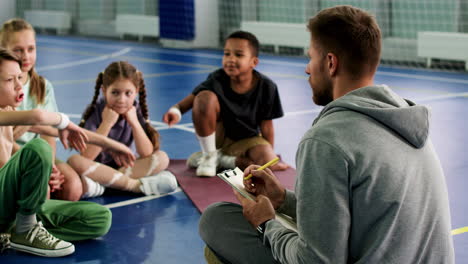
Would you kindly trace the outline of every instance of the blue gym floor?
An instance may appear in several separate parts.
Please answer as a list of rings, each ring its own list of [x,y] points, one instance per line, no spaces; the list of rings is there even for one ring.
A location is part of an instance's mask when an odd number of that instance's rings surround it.
[[[179,125],[170,129],[161,122],[162,116],[167,109],[186,95],[212,71],[221,65],[222,52],[207,50],[184,50],[160,48],[154,45],[120,41],[95,40],[67,37],[37,36],[38,54],[37,71],[54,84],[56,97],[60,111],[69,114],[74,122],[78,122],[82,112],[91,99],[97,74],[113,61],[126,60],[136,66],[144,75],[148,96],[151,120],[161,134],[162,148],[173,159],[185,159],[193,152],[198,150],[198,144],[193,133],[190,113],[184,115]],[[37,257],[8,250],[0,256],[1,263],[167,263],[204,263],[203,250],[204,244],[198,235],[198,222],[200,214],[181,190],[173,194],[161,197],[145,197],[127,194],[112,194],[91,200],[112,208],[113,222],[110,233],[99,239],[75,243],[76,251],[73,255],[56,259]],[[462,228],[468,225],[468,217],[465,213],[468,209],[463,186],[467,183],[468,157],[464,154],[468,148],[468,140],[465,135],[467,124],[463,117],[468,114],[468,74],[386,67],[381,66],[376,77],[376,83],[388,85],[401,95],[418,103],[430,106],[432,110],[431,137],[441,160],[447,179],[452,217],[452,229],[458,231],[453,237],[458,264],[468,262],[468,234]],[[312,93],[304,71],[307,61],[305,57],[286,57],[262,55],[257,69],[272,78],[278,85],[285,113],[284,117],[275,121],[275,149],[286,162],[294,166],[295,150],[302,135],[310,126],[320,110],[312,101]],[[65,160],[71,153],[59,148],[58,157]]]

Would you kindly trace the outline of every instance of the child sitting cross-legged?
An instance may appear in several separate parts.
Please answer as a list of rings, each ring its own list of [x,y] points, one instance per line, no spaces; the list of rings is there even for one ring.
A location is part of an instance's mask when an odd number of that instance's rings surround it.
[[[276,84],[267,77],[254,69],[258,63],[259,42],[253,34],[243,31],[238,31],[229,35],[225,41],[222,68],[211,73],[206,80],[196,87],[193,92],[168,110],[163,117],[163,121],[171,126],[179,122],[182,114],[192,109],[192,117],[197,138],[202,150],[191,155],[188,160],[188,167],[197,167],[196,176],[215,176],[218,167],[227,168],[233,168],[237,166],[242,169],[251,164],[263,164],[276,157],[274,150],[274,134],[273,119],[283,116],[283,112]],[[271,167],[272,170],[285,170],[289,166],[282,161]]]
[[[151,126],[146,101],[146,89],[142,73],[129,63],[124,61],[118,61],[110,64],[103,72],[99,73],[97,78],[92,101],[84,113],[80,125],[87,129],[120,142],[128,146],[134,146],[138,157],[133,167],[122,167],[117,157],[97,146],[91,145],[78,155],[71,156],[68,161],[71,166],[81,177],[83,188],[83,198],[100,196],[106,187],[126,191],[148,195],[157,195],[164,194],[174,191],[177,187],[177,182],[173,174],[164,170],[168,167],[169,159],[166,153],[159,149],[160,144],[159,133]]]
[[[95,203],[87,202],[75,202],[55,200],[46,200],[53,161],[52,148],[42,138],[33,139],[20,148],[15,147],[15,139],[27,130],[32,132],[55,137],[59,136],[65,148],[71,147],[78,150],[83,151],[87,143],[96,144],[113,151],[122,163],[128,166],[132,165],[135,159],[130,149],[123,144],[85,130],[72,123],[66,115],[39,109],[24,111],[15,111],[16,107],[20,105],[24,97],[21,81],[21,61],[16,55],[0,47],[0,116],[0,250],[9,245],[13,249],[47,257],[56,257],[65,256],[73,253],[75,249],[73,244],[67,241],[80,240],[94,238],[104,235],[109,230],[111,222],[111,213],[109,209]]]

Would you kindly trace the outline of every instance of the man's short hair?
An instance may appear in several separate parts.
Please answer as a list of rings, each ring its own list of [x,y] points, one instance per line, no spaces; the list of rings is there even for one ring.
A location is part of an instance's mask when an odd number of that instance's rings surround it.
[[[311,33],[311,42],[324,57],[328,53],[332,53],[336,55],[346,71],[356,78],[370,73],[374,74],[379,63],[381,52],[381,32],[374,16],[363,10],[351,6],[343,5],[325,9],[309,20],[308,28]]]
[[[257,57],[258,57],[259,51],[259,47],[260,45],[258,40],[255,35],[249,32],[245,31],[236,31],[232,33],[226,38],[226,41],[233,38],[244,39],[248,41],[250,46],[252,50],[252,54]]]

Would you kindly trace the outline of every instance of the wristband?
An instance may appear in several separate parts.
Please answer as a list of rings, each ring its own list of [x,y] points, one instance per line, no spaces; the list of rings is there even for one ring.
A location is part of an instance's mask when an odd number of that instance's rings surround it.
[[[271,220],[272,219],[268,220],[262,223],[258,226],[256,227],[257,231],[261,234],[264,234],[266,227],[266,223]]]
[[[176,114],[178,117],[180,121],[182,114],[179,108],[172,106],[174,107],[171,107],[168,111],[168,112]]]
[[[70,121],[68,116],[62,113],[57,113],[60,115],[61,119],[59,123],[60,124],[55,125],[54,127],[60,130],[63,130],[64,129],[69,125]]]

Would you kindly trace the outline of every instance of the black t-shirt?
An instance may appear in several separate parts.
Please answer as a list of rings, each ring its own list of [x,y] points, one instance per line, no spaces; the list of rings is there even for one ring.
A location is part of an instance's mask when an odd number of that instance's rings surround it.
[[[282,106],[276,84],[266,76],[254,70],[254,73],[258,80],[256,86],[245,94],[239,94],[232,90],[230,86],[230,77],[225,73],[223,69],[218,69],[209,75],[207,79],[195,88],[192,93],[196,96],[200,91],[207,90],[212,91],[217,95],[221,110],[221,117],[225,131],[225,135],[232,140],[238,140],[259,135],[260,131],[260,125],[263,120],[270,120],[284,116]]]

